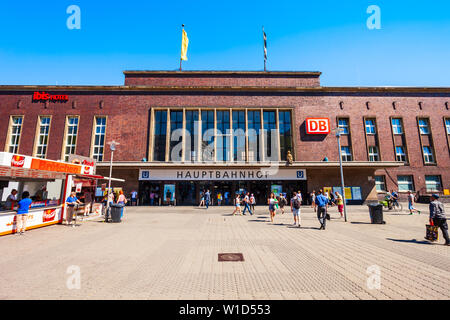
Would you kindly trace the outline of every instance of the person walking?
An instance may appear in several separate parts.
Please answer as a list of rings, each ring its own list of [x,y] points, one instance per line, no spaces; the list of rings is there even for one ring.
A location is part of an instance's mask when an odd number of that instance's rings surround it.
[[[151,191],[149,196],[150,200],[150,205],[153,206],[154,206],[155,193],[152,191]]]
[[[341,219],[343,216],[343,212],[344,206],[343,199],[342,195],[338,192],[336,191],[335,193],[336,203],[338,207],[338,212],[340,213]]]
[[[222,193],[220,192],[218,192],[217,197],[217,202],[218,206],[221,206],[222,204]]]
[[[249,215],[253,215],[253,214],[250,208],[250,199],[249,194],[250,196],[249,192],[247,192],[244,197],[244,207],[245,205],[243,212],[244,216],[247,209],[249,213],[251,214]]]
[[[272,224],[274,222],[275,210],[276,199],[274,193],[271,193],[269,198],[268,199],[269,211]]]
[[[18,203],[18,210],[16,216],[16,222],[17,228],[16,230],[17,234],[23,235],[26,229],[26,225],[28,217],[29,208],[33,200],[29,199],[30,195],[28,191],[24,191],[22,195],[22,199]]]
[[[121,212],[121,219],[122,219],[124,211],[124,206],[126,205],[127,201],[126,196],[125,198],[124,194],[122,190],[119,191],[119,196],[117,200],[117,204],[118,204],[122,205]]]
[[[81,202],[76,196],[76,192],[74,191],[72,191],[70,195],[66,200],[67,209],[66,212],[66,219],[67,225],[70,225],[72,223],[74,212],[76,215],[75,210],[77,204],[81,204]],[[111,198],[112,192],[110,195],[110,200]],[[72,225],[72,227],[75,227],[75,225]]]
[[[254,194],[251,194],[250,198],[250,202],[251,208],[253,213],[255,213],[256,200],[254,196]]]
[[[166,195],[166,202],[168,206],[172,206],[171,205],[172,194],[170,190],[167,190]]]
[[[131,197],[131,205],[132,207],[134,203],[136,207],[137,205],[137,196],[138,194],[136,190],[133,190],[130,195]]]
[[[91,212],[92,202],[93,202],[92,195],[91,191],[89,190],[84,193],[84,205],[85,203],[84,212],[84,216],[88,216]]]
[[[324,195],[323,194],[321,190],[320,190],[317,195],[315,201],[317,209],[317,216],[321,226],[318,230],[325,230],[326,228],[326,217],[328,206],[328,201],[329,199]]]
[[[316,212],[316,205],[315,203],[316,193],[314,189],[311,194],[311,207],[314,208],[314,212]]]
[[[287,203],[287,201],[285,197],[285,194],[281,193],[280,192],[279,206],[281,210],[281,213],[284,214],[284,208]]]
[[[201,199],[199,204],[199,208],[205,205],[205,200],[204,193],[205,193],[204,191],[200,191],[200,199]]]
[[[430,214],[430,224],[439,227],[442,231],[446,246],[450,246],[450,241],[448,233],[448,229],[447,218],[445,212],[444,205],[439,200],[439,195],[434,193],[431,197],[431,202],[429,206]]]
[[[206,209],[208,209],[210,204],[211,196],[210,192],[211,191],[207,190],[204,195],[205,199],[205,203]]]
[[[294,218],[294,224],[292,225],[296,226],[298,222],[298,227],[300,228],[301,226],[300,222],[300,218],[301,198],[301,194],[294,192],[290,202],[291,210],[293,214]]]
[[[415,200],[415,195],[410,191],[408,191],[408,208],[410,212],[410,215],[413,215],[414,212],[417,212],[420,216],[421,212],[422,211],[417,210],[414,206]]]
[[[235,201],[234,205],[235,203],[235,210],[233,212],[233,216],[235,216],[237,212],[238,213],[242,215],[241,207],[241,203],[240,196],[238,195],[236,195]]]

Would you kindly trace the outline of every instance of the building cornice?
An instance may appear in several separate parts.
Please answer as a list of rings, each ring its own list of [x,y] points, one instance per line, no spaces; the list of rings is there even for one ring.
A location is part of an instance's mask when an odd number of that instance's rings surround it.
[[[263,163],[194,163],[188,162],[184,163],[152,162],[138,162],[118,161],[113,163],[113,167],[118,168],[176,168],[189,169],[198,168],[199,170],[232,169],[248,169],[255,168],[292,169],[339,168],[339,162],[309,161],[299,162],[295,162],[291,165],[286,165],[286,162],[282,162],[277,164]],[[352,162],[343,162],[343,168],[371,168],[375,169],[400,167],[404,165],[402,162],[389,161],[371,162],[352,161]],[[109,168],[111,162],[97,162],[97,168]]]
[[[87,93],[92,92],[100,94],[105,93],[114,93],[118,94],[129,93],[154,93],[158,92],[177,93],[202,92],[216,92],[220,93],[233,92],[266,93],[299,93],[322,94],[331,94],[335,93],[348,94],[367,94],[394,93],[399,94],[403,93],[424,94],[431,94],[435,93],[444,94],[450,94],[450,87],[282,87],[248,86],[65,86],[25,85],[0,85],[0,94],[5,94],[9,93],[14,94],[29,93],[37,91],[62,92],[74,92]]]

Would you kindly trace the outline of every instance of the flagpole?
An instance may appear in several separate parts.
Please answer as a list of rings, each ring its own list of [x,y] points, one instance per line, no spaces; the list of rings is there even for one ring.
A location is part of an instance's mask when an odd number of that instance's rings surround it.
[[[182,60],[180,55],[180,69],[178,70],[182,71]],[[182,24],[182,33],[183,35],[184,25],[184,24]]]
[[[266,36],[264,30],[264,26],[262,27],[263,35],[263,45],[264,61],[264,72],[268,71],[266,69],[266,49],[267,51],[266,46]]]

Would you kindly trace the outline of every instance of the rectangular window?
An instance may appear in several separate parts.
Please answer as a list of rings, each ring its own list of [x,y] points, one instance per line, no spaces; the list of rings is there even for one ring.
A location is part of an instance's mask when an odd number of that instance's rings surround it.
[[[365,122],[366,134],[368,135],[372,135],[376,134],[376,129],[375,120],[373,119],[366,119]]]
[[[403,146],[397,146],[396,149],[396,161],[401,162],[406,162],[407,160],[405,150]]]
[[[36,146],[36,151],[35,156],[38,158],[45,158],[47,153],[48,140],[49,136],[50,124],[50,119],[52,119],[48,116],[40,116],[39,119],[39,125],[38,138]]]
[[[338,128],[341,129],[341,134],[344,135],[348,135],[350,131],[349,130],[349,120],[345,118],[341,118],[339,119],[338,120]]]
[[[441,176],[435,175],[431,175],[433,176],[425,176],[426,184],[426,188],[427,192],[440,192],[441,190]]]
[[[375,183],[377,192],[382,192],[386,191],[386,189],[385,176],[375,176]]]
[[[180,154],[174,154],[174,149],[180,142],[182,138],[183,118],[183,111],[171,111],[170,114],[170,148],[169,161],[180,161],[182,158],[182,147],[177,150]]]
[[[227,109],[227,111],[217,111],[216,113],[217,121],[216,119],[217,124],[216,129],[217,129],[216,134],[216,145],[217,161],[223,161],[225,162],[230,161],[230,118],[230,113]],[[244,143],[244,149],[245,147],[245,141]]]
[[[260,154],[261,150],[260,149],[260,143],[261,121],[261,113],[258,109],[258,111],[247,111],[248,121],[248,147],[249,151],[248,160],[251,161],[255,161],[259,162],[261,159]]]
[[[430,131],[428,119],[419,119],[419,126],[420,134],[425,135],[431,134],[430,133]]]
[[[198,146],[199,122],[198,124],[199,118],[199,111],[185,111],[186,122],[185,147],[185,161],[198,161]]]
[[[379,155],[378,148],[377,146],[370,146],[369,149],[369,161],[373,162],[380,161]]]
[[[403,134],[403,130],[402,121],[400,118],[393,118],[392,120],[392,124],[393,134],[395,135],[399,135]]]
[[[341,150],[342,161],[346,162],[351,161],[352,161],[352,157],[351,150],[349,146],[343,146],[342,145]]]
[[[233,127],[233,161],[246,161],[246,137],[245,133],[246,129],[245,116],[245,111],[233,111],[232,117]]]
[[[447,135],[448,133],[450,136],[450,119],[445,119],[445,123]]]
[[[276,129],[276,111],[264,111],[263,116],[265,135],[265,139],[264,141],[266,150],[264,155],[273,161],[278,159],[278,151],[276,148],[276,140],[274,136],[275,131],[271,131]]]
[[[75,154],[77,137],[78,129],[78,124],[79,118],[75,116],[69,116],[66,120],[66,138],[64,152],[64,161],[68,162],[69,156],[70,155]]]
[[[202,134],[202,161],[213,161],[215,156],[214,147],[214,119],[215,121],[214,111],[207,111],[205,110],[201,112]]]
[[[106,117],[95,117],[94,135],[93,152],[92,157],[97,161],[103,161],[104,153],[105,138],[106,126]]]
[[[12,118],[11,116],[10,134],[9,139],[8,152],[13,153],[17,153],[18,151],[20,139],[23,120],[23,116],[13,116]]]
[[[291,115],[291,111],[279,111],[279,128],[280,142],[280,146],[281,160],[287,160],[288,150],[293,155],[292,148],[292,136]]]
[[[423,149],[424,162],[427,164],[431,164],[435,163],[434,156],[431,147],[427,146],[424,146]]]
[[[398,176],[398,190],[401,192],[414,191],[414,189],[413,176],[409,175],[405,176]]]
[[[153,161],[165,161],[166,154],[167,122],[167,111],[154,111],[154,136],[153,157]]]

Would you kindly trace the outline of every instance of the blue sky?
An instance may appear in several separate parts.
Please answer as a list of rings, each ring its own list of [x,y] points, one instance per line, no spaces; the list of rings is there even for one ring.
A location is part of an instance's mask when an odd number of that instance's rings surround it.
[[[268,37],[268,70],[309,71],[321,71],[323,86],[450,86],[450,0],[407,0],[285,1],[232,1],[177,1],[131,0],[123,1],[69,0],[43,1],[4,1],[0,6],[0,84],[123,85],[123,70],[174,70],[178,68],[181,42],[181,23],[185,24],[189,38],[188,61],[183,63],[183,70],[263,70],[262,29],[263,24]],[[81,30],[69,30],[66,25],[68,6],[75,4],[81,8]],[[365,12],[370,4],[381,8],[381,30],[368,30],[366,23],[370,15]]]

